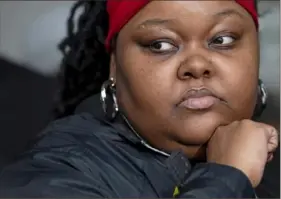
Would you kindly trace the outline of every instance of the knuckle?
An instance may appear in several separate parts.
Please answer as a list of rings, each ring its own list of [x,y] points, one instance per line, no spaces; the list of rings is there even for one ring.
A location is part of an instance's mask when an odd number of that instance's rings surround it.
[[[250,126],[254,125],[255,121],[254,123],[253,121],[249,119],[245,119],[241,121],[241,125],[246,126]]]
[[[218,133],[222,131],[225,127],[224,126],[220,126],[216,128],[216,133]]]

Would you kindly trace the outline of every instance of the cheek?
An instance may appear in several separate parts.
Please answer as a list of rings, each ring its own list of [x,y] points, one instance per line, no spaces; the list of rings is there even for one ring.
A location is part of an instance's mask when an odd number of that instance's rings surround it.
[[[159,61],[155,60],[154,61],[143,56],[135,56],[127,55],[125,59],[119,59],[124,61],[122,61],[117,68],[117,75],[116,79],[117,89],[117,96],[123,105],[132,109],[136,109],[141,112],[145,112],[154,113],[158,115],[167,114],[163,112],[170,110],[169,104],[173,102],[172,97],[173,85],[175,81],[175,67],[171,67],[177,63],[168,62],[164,64],[160,64]],[[131,59],[127,57],[133,57]]]
[[[221,79],[220,84],[226,94],[226,99],[230,105],[235,111],[238,115],[242,115],[243,117],[247,117],[252,113],[256,103],[257,92],[258,74],[258,62],[254,60],[241,56],[241,59],[237,60],[234,59],[230,61],[223,63],[230,63],[221,67],[219,78]]]

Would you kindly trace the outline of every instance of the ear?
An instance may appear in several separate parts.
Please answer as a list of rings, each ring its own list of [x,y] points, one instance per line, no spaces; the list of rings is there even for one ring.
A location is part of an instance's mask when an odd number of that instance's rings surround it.
[[[109,78],[113,78],[115,82],[116,80],[116,56],[114,52],[112,54],[111,52],[110,59],[110,65]]]

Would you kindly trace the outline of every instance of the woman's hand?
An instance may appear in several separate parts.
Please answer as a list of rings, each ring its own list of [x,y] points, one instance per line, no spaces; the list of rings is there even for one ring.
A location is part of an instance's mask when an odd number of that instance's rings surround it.
[[[236,121],[226,126],[222,126],[218,127],[209,142],[207,148],[207,161],[231,166],[236,168],[244,172],[251,182],[254,187],[258,186],[262,178],[266,162],[272,159],[272,154],[276,149],[278,145],[278,135],[277,130],[273,127],[269,125],[248,120],[243,120],[241,121]]]

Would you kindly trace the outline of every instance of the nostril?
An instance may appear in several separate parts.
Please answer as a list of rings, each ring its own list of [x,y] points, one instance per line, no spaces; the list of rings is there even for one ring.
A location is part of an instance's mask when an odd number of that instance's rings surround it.
[[[208,70],[204,72],[203,75],[205,76],[209,76],[210,75],[210,71]]]
[[[188,72],[185,72],[184,75],[186,77],[193,77],[192,73]]]

